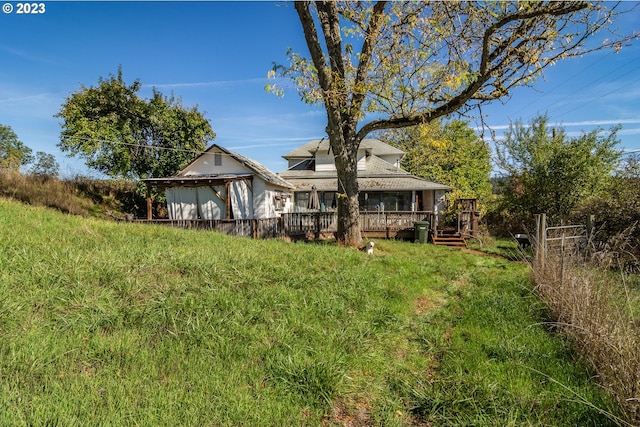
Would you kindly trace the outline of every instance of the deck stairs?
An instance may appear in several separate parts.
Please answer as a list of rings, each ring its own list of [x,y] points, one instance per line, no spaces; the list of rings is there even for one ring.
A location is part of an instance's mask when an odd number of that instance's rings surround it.
[[[466,242],[464,238],[458,231],[454,230],[438,230],[436,234],[432,236],[432,243],[436,245],[441,245],[455,247],[466,247]]]

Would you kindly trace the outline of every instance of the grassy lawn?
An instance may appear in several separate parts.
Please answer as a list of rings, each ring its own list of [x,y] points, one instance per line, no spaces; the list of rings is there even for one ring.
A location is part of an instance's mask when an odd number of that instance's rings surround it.
[[[526,264],[429,245],[379,240],[374,256],[326,243],[308,244],[234,238],[214,233],[84,219],[0,199],[0,406],[0,425],[23,426],[155,426],[282,426],[286,425],[401,426],[615,425],[605,413],[617,413],[610,399],[593,383],[586,369],[575,362],[568,342],[545,328],[546,309],[531,292]]]

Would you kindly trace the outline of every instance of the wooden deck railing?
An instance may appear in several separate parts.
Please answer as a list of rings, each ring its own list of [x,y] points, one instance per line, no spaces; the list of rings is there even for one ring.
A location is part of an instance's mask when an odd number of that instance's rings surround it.
[[[304,213],[288,213],[276,218],[236,220],[204,220],[200,219],[182,220],[156,219],[150,221],[141,219],[142,222],[159,224],[183,228],[212,230],[236,236],[257,238],[274,238],[288,236],[312,235],[316,237],[333,233],[337,231],[337,212],[306,212]],[[361,233],[383,237],[395,237],[401,232],[413,232],[415,222],[422,221],[428,221],[433,228],[433,212],[428,211],[412,212],[396,211],[382,212],[360,211]]]
[[[222,220],[189,219],[185,220],[156,219],[152,220],[140,220],[141,222],[157,224],[181,228],[207,230],[211,230],[239,237],[250,237],[255,239],[270,238],[277,238],[283,235],[282,223],[281,218],[269,218],[265,219]]]

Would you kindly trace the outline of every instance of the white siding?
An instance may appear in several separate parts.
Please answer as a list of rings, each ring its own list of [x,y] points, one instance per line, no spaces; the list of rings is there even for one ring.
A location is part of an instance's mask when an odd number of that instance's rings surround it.
[[[204,153],[193,162],[193,163],[182,170],[180,175],[185,176],[205,175],[224,174],[243,174],[252,172],[249,169],[225,153],[221,152],[210,151]],[[215,165],[215,155],[217,154],[221,155],[222,164],[218,166]]]
[[[360,153],[358,153],[358,157],[357,170],[360,171],[365,171],[366,169],[366,163],[367,157],[364,151]]]
[[[257,177],[254,177],[253,184],[253,197],[254,215],[255,219],[270,218],[277,216],[273,202],[273,197],[271,189],[265,181]]]
[[[315,157],[316,161],[315,170],[318,171],[335,171],[336,169],[334,159],[332,151],[331,154],[321,153],[316,153]]]

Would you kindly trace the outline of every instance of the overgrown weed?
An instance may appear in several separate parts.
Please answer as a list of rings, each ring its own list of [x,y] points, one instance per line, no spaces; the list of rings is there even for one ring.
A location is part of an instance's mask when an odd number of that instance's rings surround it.
[[[583,259],[559,253],[533,263],[533,271],[537,292],[550,307],[555,326],[571,339],[580,358],[588,363],[597,372],[598,382],[611,393],[623,410],[629,425],[640,425],[640,325],[637,320],[640,307],[640,291],[634,278],[621,271],[612,271],[608,261],[605,266],[584,263]],[[607,256],[598,258],[611,260]]]
[[[69,179],[61,179],[45,175],[22,174],[17,171],[0,169],[0,196],[13,199],[31,205],[52,208],[64,213],[85,216],[99,216],[124,217],[124,212],[141,216],[146,205],[142,199],[135,191],[135,184],[130,182],[113,180],[98,180],[80,176]]]

